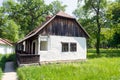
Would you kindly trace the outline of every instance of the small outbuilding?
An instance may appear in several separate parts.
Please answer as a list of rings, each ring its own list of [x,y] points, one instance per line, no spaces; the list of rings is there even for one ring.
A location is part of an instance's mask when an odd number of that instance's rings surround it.
[[[9,40],[0,38],[0,54],[9,54],[14,52],[14,46],[13,45]]]
[[[86,43],[86,39],[90,37],[89,36],[87,32],[84,29],[77,21],[76,19],[68,14],[65,13],[61,11],[56,14],[57,15],[51,16],[47,16],[46,18],[46,22],[32,31],[27,35],[26,34],[25,38],[17,42],[16,47],[17,59],[20,64],[25,64],[41,62],[51,62],[58,61],[56,62],[63,61],[68,61],[81,60],[85,60],[86,58],[87,50]]]

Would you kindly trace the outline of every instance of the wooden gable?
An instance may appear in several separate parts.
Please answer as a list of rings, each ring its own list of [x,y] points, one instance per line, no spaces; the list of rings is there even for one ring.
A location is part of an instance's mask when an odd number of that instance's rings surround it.
[[[17,42],[20,43],[28,39],[30,40],[30,38],[37,38],[39,34],[44,35],[53,35],[66,36],[81,37],[89,38],[89,35],[82,27],[76,20],[76,19],[69,15],[61,11],[59,12],[55,15],[53,16],[43,24],[32,31],[27,35],[26,34],[25,38]]]
[[[77,22],[74,18],[69,18],[58,16],[56,16],[52,21],[41,30],[39,34],[44,35],[52,35],[67,36],[80,37],[84,37],[88,38],[88,35],[86,33]]]

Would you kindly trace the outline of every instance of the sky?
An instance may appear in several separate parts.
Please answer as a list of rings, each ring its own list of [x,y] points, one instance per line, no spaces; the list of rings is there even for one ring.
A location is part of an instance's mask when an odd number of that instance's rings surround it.
[[[72,12],[76,9],[77,5],[77,0],[58,0],[61,2],[66,5],[67,5],[66,9],[66,13],[67,13],[73,16]],[[52,2],[53,1],[55,0],[44,0],[46,4],[48,4]],[[0,6],[3,4],[1,3],[5,0],[0,0]]]

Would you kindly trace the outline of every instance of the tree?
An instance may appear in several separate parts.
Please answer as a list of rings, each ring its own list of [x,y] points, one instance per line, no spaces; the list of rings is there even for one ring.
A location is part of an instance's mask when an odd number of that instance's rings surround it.
[[[110,44],[112,44],[112,47],[118,47],[116,46],[120,45],[120,39],[119,41],[120,35],[120,4],[119,0],[117,1],[112,3],[108,5],[107,16],[108,19],[111,24],[111,29],[115,30],[114,31],[114,34],[112,40],[111,38]]]
[[[3,6],[5,10],[5,13],[7,13],[9,19],[15,20],[14,21],[18,24],[16,25],[20,25],[21,31],[20,30],[21,34],[21,35],[25,35],[39,25],[42,24],[43,21],[45,21],[45,16],[48,15],[49,11],[49,9],[50,9],[52,8],[48,6],[50,5],[46,5],[43,0],[19,0],[16,2],[13,0],[7,0],[7,1],[3,3]]]
[[[59,10],[65,11],[65,9],[67,6],[68,5],[63,5],[62,2],[61,2],[57,0],[54,1],[50,4],[52,8],[51,12],[54,16],[58,11],[61,11]]]
[[[13,42],[16,42],[19,38],[19,29],[20,27],[12,20],[7,20],[5,24],[2,26],[1,25],[2,34],[2,38],[8,39],[9,40]]]
[[[99,54],[100,54],[100,49],[99,51],[100,43],[100,39],[101,27],[103,26],[104,22],[104,15],[105,9],[104,8],[106,5],[106,0],[84,0],[85,6],[84,4],[83,8],[85,11],[85,12],[89,13],[92,20],[92,22],[96,23],[95,24],[96,29],[95,27],[96,31],[95,35],[96,33],[96,53]]]
[[[87,44],[89,48],[94,48],[95,47],[95,43],[96,43],[95,39],[96,35],[95,37],[96,29],[94,19],[95,18],[88,15],[91,15],[87,12],[86,11],[83,7],[83,6],[80,5],[82,4],[78,4],[77,7],[78,8],[74,10],[73,14],[77,17],[78,21],[85,29],[88,33],[89,33],[90,37],[87,41]]]
[[[5,22],[6,24],[7,18],[7,16],[5,14],[4,16],[3,9],[4,8],[0,7],[0,37],[2,37],[2,31],[1,27]]]
[[[18,39],[16,38],[22,38],[28,33],[39,25],[41,25],[46,19],[45,17],[51,13],[55,13],[60,10],[65,10],[66,5],[62,5],[62,3],[58,1],[57,0],[53,2],[49,5],[46,5],[44,1],[45,0],[5,0],[2,7],[0,7],[0,35],[1,37],[9,39],[15,41]],[[11,34],[8,35],[10,36],[7,36],[8,32],[6,32],[10,27],[10,26],[7,25],[11,25],[11,26],[11,28],[13,28],[13,30],[8,31],[10,32],[17,33],[16,30],[19,30],[18,31],[18,35],[19,33],[18,37],[8,37],[13,35]],[[17,28],[19,27],[19,29],[17,29]],[[13,26],[15,26],[15,27],[12,27]],[[52,8],[53,7],[55,8]],[[11,21],[11,24],[10,23]],[[15,30],[15,28],[16,27],[16,28]]]
[[[112,46],[117,48],[118,46],[120,49],[120,34],[116,32],[115,33],[111,42]]]
[[[118,2],[114,2],[110,4],[109,3],[107,13],[107,17],[113,24],[117,24],[120,23],[120,14],[119,16],[120,12],[120,3]]]

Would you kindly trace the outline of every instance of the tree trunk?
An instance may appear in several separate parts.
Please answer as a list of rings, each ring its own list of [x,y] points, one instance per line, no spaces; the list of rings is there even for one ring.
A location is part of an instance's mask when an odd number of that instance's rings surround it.
[[[97,41],[96,44],[96,52],[99,56],[100,52],[100,48],[99,50],[100,46],[100,27],[99,25],[98,30],[96,41]]]
[[[97,13],[97,17],[96,19],[97,25],[97,30],[98,28],[97,33],[96,42],[97,40],[96,45],[96,52],[99,56],[100,54],[100,48],[99,50],[100,46],[100,35],[101,29],[99,19],[99,6],[98,9],[96,13]]]

